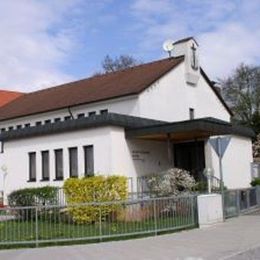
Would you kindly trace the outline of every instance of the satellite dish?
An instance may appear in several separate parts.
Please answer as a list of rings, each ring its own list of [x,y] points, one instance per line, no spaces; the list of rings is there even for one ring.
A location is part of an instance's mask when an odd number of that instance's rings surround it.
[[[172,40],[166,40],[163,44],[163,49],[170,54],[168,55],[171,56],[171,53],[174,48],[174,41]]]

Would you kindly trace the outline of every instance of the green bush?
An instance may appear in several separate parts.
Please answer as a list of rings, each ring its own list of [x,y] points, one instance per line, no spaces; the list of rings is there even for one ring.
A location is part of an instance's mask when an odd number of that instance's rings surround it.
[[[32,206],[36,206],[53,205],[57,204],[58,200],[58,189],[57,187],[49,186],[43,186],[45,187],[32,188],[28,188],[16,190],[9,194],[8,199],[9,206],[14,207],[28,207],[30,208],[21,209],[18,208],[15,213],[22,218],[27,220],[36,218],[35,217],[35,209],[29,207]],[[39,209],[39,217],[41,214],[41,210],[43,213],[44,209]]]
[[[260,187],[260,178],[253,178],[255,179],[251,182],[251,186],[254,186],[252,187],[257,186],[259,185]]]
[[[64,190],[66,197],[67,202],[70,206],[68,208],[69,213],[72,217],[73,221],[79,224],[88,223],[92,223],[100,220],[100,215],[102,220],[106,219],[111,214],[116,211],[120,208],[120,204],[110,204],[96,205],[92,202],[106,202],[115,201],[126,200],[128,195],[127,184],[127,178],[123,176],[94,176],[92,177],[83,178],[79,179],[71,178],[66,180],[64,184]],[[83,206],[79,206],[76,204],[82,204],[87,202],[88,204]]]

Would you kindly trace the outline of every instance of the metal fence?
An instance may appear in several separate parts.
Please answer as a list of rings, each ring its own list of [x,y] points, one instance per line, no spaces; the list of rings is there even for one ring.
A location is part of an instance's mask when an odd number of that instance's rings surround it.
[[[183,196],[181,197],[160,198],[119,202],[94,203],[67,205],[58,205],[23,207],[9,207],[0,209],[0,247],[4,247],[12,245],[25,244],[38,246],[39,244],[48,243],[48,244],[60,242],[80,241],[110,239],[117,237],[126,237],[138,235],[152,234],[156,235],[158,232],[178,230],[195,227],[197,226],[197,209],[196,196]]]
[[[254,187],[252,188],[235,190],[231,190],[225,191],[224,200],[224,213],[226,218],[237,216],[241,214],[243,214],[260,207],[260,187]]]

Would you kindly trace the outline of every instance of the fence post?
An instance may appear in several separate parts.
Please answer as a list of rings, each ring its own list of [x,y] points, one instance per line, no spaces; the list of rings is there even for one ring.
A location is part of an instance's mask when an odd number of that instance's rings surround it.
[[[154,223],[155,235],[157,235],[157,219],[156,204],[156,199],[153,200],[153,205],[154,219]]]
[[[236,201],[237,215],[238,217],[240,214],[240,191],[238,190],[236,190]]]
[[[101,207],[99,204],[99,233],[100,241],[102,241],[102,216]]]
[[[38,242],[39,238],[38,221],[38,206],[36,206],[35,209],[35,243],[37,248],[39,245],[39,240]]]
[[[256,186],[256,190],[257,204],[259,208],[260,206],[260,186]]]
[[[247,189],[246,192],[247,208],[248,210],[250,207],[250,189]]]

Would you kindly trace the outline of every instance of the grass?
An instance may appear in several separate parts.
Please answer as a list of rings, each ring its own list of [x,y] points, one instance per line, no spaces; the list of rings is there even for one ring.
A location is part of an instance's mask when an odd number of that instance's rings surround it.
[[[78,243],[89,241],[96,242],[101,240],[100,235],[103,237],[102,240],[117,240],[118,238],[123,239],[155,234],[155,228],[156,226],[159,234],[160,231],[165,231],[189,228],[196,226],[189,217],[182,218],[178,217],[166,217],[156,220],[154,218],[141,221],[125,222],[102,222],[101,227],[97,224],[80,224],[59,222],[52,220],[38,220],[38,224],[36,229],[36,221],[27,221],[11,220],[0,223],[0,248],[8,248],[16,246],[20,243],[23,243],[23,248],[27,244],[32,246],[35,242],[37,232],[39,243],[43,242],[49,245],[52,244],[57,244],[57,240],[59,240],[59,244],[72,244]]]

